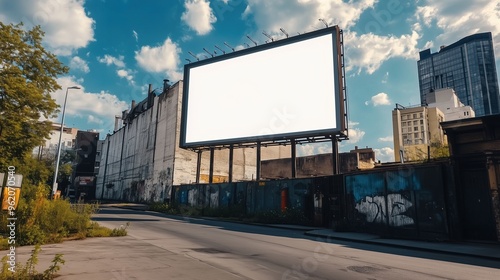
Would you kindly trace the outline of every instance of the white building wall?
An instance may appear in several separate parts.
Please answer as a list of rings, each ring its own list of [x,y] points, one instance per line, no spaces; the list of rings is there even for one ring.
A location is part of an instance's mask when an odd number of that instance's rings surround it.
[[[45,141],[44,145],[39,146],[33,149],[33,154],[40,157],[54,155],[57,153],[57,147],[59,139],[60,133],[60,123],[52,123],[52,130],[50,131],[49,138]],[[67,149],[74,148],[76,136],[78,129],[74,128],[64,127],[63,132],[61,139],[61,150]]]
[[[475,113],[471,106],[466,106],[461,102],[453,89],[449,88],[435,90],[435,91],[428,94],[428,107],[435,107],[445,114],[444,115],[445,121],[450,121],[455,120],[475,117]]]

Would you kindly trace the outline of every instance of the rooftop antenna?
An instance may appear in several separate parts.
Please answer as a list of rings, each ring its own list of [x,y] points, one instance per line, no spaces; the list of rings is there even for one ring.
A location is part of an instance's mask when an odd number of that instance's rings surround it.
[[[250,48],[250,45],[248,43],[244,43],[244,45],[248,48]]]
[[[186,58],[185,60],[189,61],[188,62],[188,63],[192,63],[191,60]]]
[[[274,39],[268,34],[264,31],[261,33],[264,35],[272,41],[274,41]]]
[[[284,34],[285,34],[288,39],[289,35],[283,28],[280,28],[280,31]]]
[[[326,27],[329,27],[328,23],[323,19],[321,18],[317,20],[321,21]]]
[[[216,45],[215,44],[215,48],[216,48],[222,52],[224,55],[225,53],[225,51],[220,48]]]
[[[255,41],[248,35],[246,35],[247,38],[255,44],[256,47],[258,45],[256,41]]]
[[[211,53],[205,48],[202,49],[212,57],[213,57],[215,56]]]
[[[187,52],[192,56],[198,61],[199,61],[199,58],[190,51]]]
[[[230,48],[234,53],[235,49],[225,42],[224,41],[224,45],[225,45],[229,48]]]

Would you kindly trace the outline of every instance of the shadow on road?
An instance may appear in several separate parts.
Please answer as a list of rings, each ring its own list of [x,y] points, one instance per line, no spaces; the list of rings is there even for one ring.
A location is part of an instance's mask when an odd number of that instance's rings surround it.
[[[494,268],[500,268],[500,262],[490,259],[478,258],[460,255],[453,255],[450,253],[439,253],[419,250],[417,249],[408,249],[383,245],[371,244],[359,242],[340,240],[332,238],[323,238],[306,236],[303,231],[263,226],[236,222],[223,221],[215,219],[206,219],[169,215],[155,212],[106,207],[102,207],[98,214],[101,215],[133,215],[135,218],[121,217],[94,217],[93,220],[98,221],[113,221],[126,222],[130,221],[151,222],[176,222],[189,223],[219,228],[223,230],[290,238],[297,238],[341,245],[345,247],[360,250],[364,250],[389,254],[396,254],[396,255],[441,261]],[[160,218],[151,220],[151,216]]]

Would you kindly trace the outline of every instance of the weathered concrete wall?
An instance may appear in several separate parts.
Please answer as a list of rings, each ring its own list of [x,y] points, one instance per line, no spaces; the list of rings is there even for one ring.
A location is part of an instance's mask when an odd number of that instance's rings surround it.
[[[333,175],[333,162],[332,153],[301,157],[296,158],[296,178],[303,178]],[[374,166],[374,159],[373,152],[365,152],[359,153],[354,150],[348,153],[339,153],[339,165],[340,173],[346,173],[360,169],[373,168]],[[291,158],[283,158],[279,159],[267,160],[262,162],[262,178],[269,179],[292,178],[291,163]]]
[[[113,134],[107,136],[103,146],[103,150],[101,161],[104,165],[100,168],[96,188],[96,197],[101,198],[132,201],[144,201],[155,195],[147,186],[151,184],[153,172],[153,160],[155,133],[155,106],[143,112],[129,123]]]

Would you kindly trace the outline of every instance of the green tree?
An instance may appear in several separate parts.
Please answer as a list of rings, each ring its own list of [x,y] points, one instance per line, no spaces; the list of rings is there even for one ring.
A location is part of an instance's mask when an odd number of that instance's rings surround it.
[[[450,157],[450,153],[448,144],[444,144],[440,142],[436,141],[432,141],[430,145],[431,155],[432,158],[445,158]]]
[[[40,117],[47,119],[54,116],[58,107],[55,101],[51,97],[50,93],[61,88],[57,83],[56,79],[58,75],[65,74],[70,70],[60,62],[55,55],[45,50],[42,44],[44,33],[39,25],[29,30],[24,30],[22,23],[16,25],[12,24],[6,25],[0,21],[0,170],[4,170],[14,160],[23,161],[35,147],[42,144],[49,135],[51,125],[49,121],[40,121]]]

